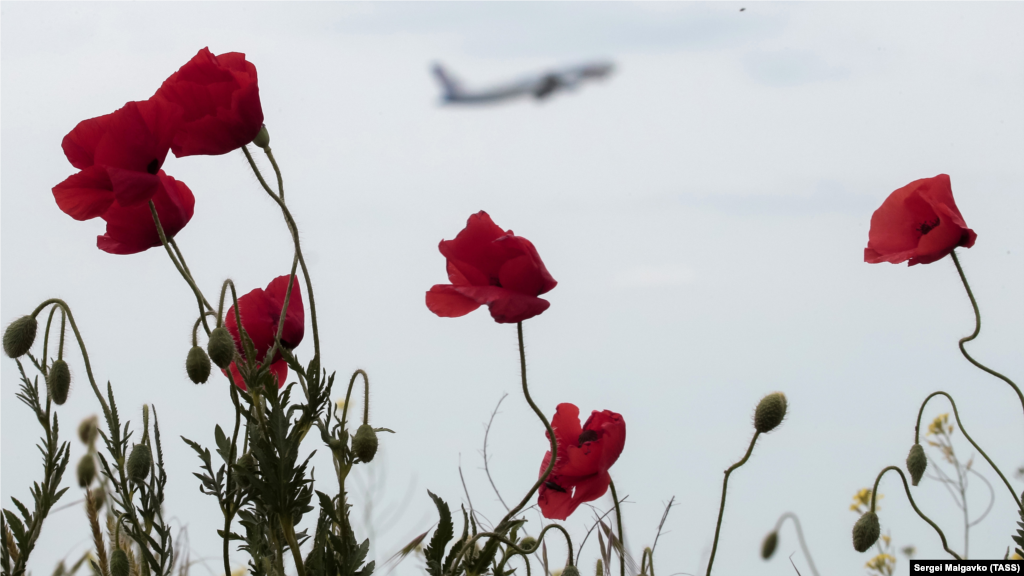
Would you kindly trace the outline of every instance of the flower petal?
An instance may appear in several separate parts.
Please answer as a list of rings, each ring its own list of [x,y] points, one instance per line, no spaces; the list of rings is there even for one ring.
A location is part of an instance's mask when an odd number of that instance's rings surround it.
[[[301,343],[304,333],[304,308],[298,279],[293,277],[292,288],[281,339],[282,343],[289,349],[293,349]],[[288,275],[275,278],[267,287],[266,294],[278,319],[284,303],[288,288]],[[276,333],[276,320],[275,322],[275,335]]]
[[[114,202],[102,216],[107,223],[106,233],[97,238],[97,245],[101,250],[114,254],[133,254],[162,245],[148,203],[125,207]],[[153,202],[165,233],[169,239],[173,237],[190,221],[194,211],[194,197],[186,185],[165,174],[161,171],[158,176],[160,184],[157,191],[151,198]]]
[[[114,195],[112,189],[112,184],[106,170],[101,167],[92,166],[84,169],[77,173],[70,176],[52,189],[54,196],[59,208],[74,219],[82,221],[101,216],[111,205],[114,201]]]
[[[477,309],[481,305],[471,298],[462,294],[453,285],[434,285],[426,294],[426,304],[429,310],[441,317],[461,317]]]

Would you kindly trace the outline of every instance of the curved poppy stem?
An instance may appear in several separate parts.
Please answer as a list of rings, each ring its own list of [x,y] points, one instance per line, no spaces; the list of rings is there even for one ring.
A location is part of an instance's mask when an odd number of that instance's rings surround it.
[[[619,551],[620,561],[620,576],[625,576],[625,547],[623,527],[620,504],[615,487],[614,482],[610,481],[609,485],[612,495],[616,514],[619,542],[620,547]]]
[[[971,444],[986,460],[1003,481],[1010,492],[1016,504],[1021,508],[1021,501],[1016,493],[1004,475],[998,467],[989,457],[981,447],[972,439],[963,426],[959,416],[957,407],[952,397],[947,393],[943,391],[938,391],[932,393],[922,402],[917,419],[915,430],[915,444],[919,444],[919,435],[922,416],[924,408],[931,398],[940,395],[945,396],[950,402],[953,408],[955,418],[960,429],[964,436]]]
[[[902,469],[896,466],[888,466],[881,471],[876,478],[872,491],[871,497],[870,512],[874,513],[876,508],[876,496],[879,483],[885,473],[891,470],[899,474],[902,481],[909,501],[917,514],[929,524],[933,527],[940,537],[944,550],[958,560],[963,559],[957,554],[948,548],[947,542],[944,534],[941,529],[918,508],[911,494],[909,487]]]
[[[959,340],[959,347],[964,357],[976,367],[1002,380],[1011,386],[1017,394],[1024,410],[1024,394],[1017,385],[1008,378],[1000,373],[993,370],[976,361],[965,349],[965,343],[973,340],[979,335],[981,327],[981,322],[979,308],[956,253],[954,249],[950,254],[953,260],[971,303],[976,317],[976,324],[974,332],[970,335]]]
[[[197,318],[197,320],[195,321],[192,333],[192,342],[193,346],[198,346],[198,327],[202,322],[202,318]],[[216,316],[215,312],[208,311],[203,314],[203,316]]]
[[[320,354],[320,345],[315,301],[311,279],[301,249],[297,226],[291,214],[283,200],[283,196],[276,195],[266,182],[246,146],[242,146],[242,150],[259,182],[267,193],[279,206],[282,211],[287,226],[292,236],[295,252],[304,275],[310,306],[310,312],[314,341],[314,357],[319,360]],[[280,172],[277,168],[276,162],[272,162],[277,170],[280,178]]]
[[[795,526],[799,542],[812,573],[814,576],[818,576],[817,570],[803,536],[801,525],[797,516],[791,512],[786,512],[782,514],[778,520],[774,530],[777,533],[780,529],[785,519],[790,518]]]
[[[476,550],[475,544],[478,539],[485,537],[496,540],[507,545],[514,553],[522,555],[528,564],[527,554],[536,552],[548,531],[554,529],[561,531],[567,541],[568,551],[568,565],[575,566],[571,540],[569,534],[561,525],[555,524],[548,524],[541,531],[537,537],[537,542],[534,547],[528,550],[518,546],[496,530],[493,532],[482,532],[475,535],[462,545],[452,564],[453,573],[458,566],[460,561],[468,551]]]
[[[183,265],[183,259],[180,263],[172,249],[161,223],[153,201],[151,199],[148,203],[160,240],[172,262],[193,291],[196,297],[200,315],[204,328],[209,336],[211,330],[207,324],[204,313],[206,310],[205,306],[212,310],[196,283],[191,275]]]
[[[523,392],[526,400],[545,426],[549,438],[551,449],[551,457],[547,467],[543,473],[520,503],[507,513],[495,529],[500,532],[500,528],[505,526],[509,520],[525,506],[545,481],[552,471],[558,455],[558,448],[555,435],[549,422],[541,410],[537,407],[529,393],[527,381],[526,369],[525,348],[523,335],[522,322],[517,322],[517,328],[520,357],[521,377]]]
[[[738,462],[729,467],[725,472],[720,507],[711,554],[710,556],[706,574],[710,576],[717,549],[726,498],[728,480],[731,472],[746,463],[750,456],[760,432],[756,431],[743,458]]]
[[[61,308],[62,314],[66,314],[68,320],[79,344],[87,374],[91,386],[103,409],[105,417],[109,424],[111,416],[109,407],[101,392],[96,384],[87,350],[83,339],[68,305],[63,300],[55,298],[51,298],[38,305],[31,315],[34,319],[47,305],[55,304]]]

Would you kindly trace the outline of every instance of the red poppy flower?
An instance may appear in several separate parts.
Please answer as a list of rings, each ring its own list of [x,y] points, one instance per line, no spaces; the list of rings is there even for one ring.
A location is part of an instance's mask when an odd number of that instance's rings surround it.
[[[125,207],[146,203],[160,188],[158,173],[165,159],[172,140],[181,123],[182,111],[178,106],[162,101],[149,100],[140,102],[130,102],[113,113],[80,122],[62,141],[62,147],[70,163],[81,171],[53,188],[60,208],[76,219],[83,220],[100,216],[115,202]],[[64,193],[58,193],[58,188],[64,189]]]
[[[624,420],[620,414],[609,411],[594,411],[581,428],[579,417],[579,408],[571,403],[562,403],[557,406],[556,413],[551,422],[556,438],[558,457],[551,473],[539,490],[538,504],[544,517],[564,521],[582,503],[596,500],[606,492],[611,480],[607,470],[616,462],[624,447],[626,431]],[[543,476],[552,455],[549,450],[543,459],[539,474]]]
[[[486,303],[494,320],[500,323],[516,323],[540,314],[550,306],[549,301],[536,297],[553,289],[558,284],[548,272],[531,242],[495,225],[487,213],[482,211],[470,217],[465,228],[452,240],[441,241],[439,251],[447,258],[447,273],[452,284],[434,285],[426,294],[426,306],[440,317],[461,317]]]
[[[184,123],[175,136],[170,148],[176,157],[195,155],[220,155],[237,149],[253,140],[263,124],[263,113],[260,102],[256,68],[242,53],[227,53],[216,56],[205,48],[166,80],[155,95],[184,108]]]
[[[943,173],[935,177],[917,180],[893,192],[874,213],[871,220],[868,245],[864,252],[865,262],[872,263],[888,262],[896,264],[909,260],[909,265],[932,263],[948,255],[957,247],[973,247],[977,234],[967,226],[954,201],[949,176]]]
[[[257,357],[257,361],[270,363],[270,369],[278,378],[279,387],[285,383],[288,374],[287,363],[278,352],[272,359],[264,359],[272,346],[277,333],[278,325],[288,286],[288,275],[276,278],[264,289],[256,289],[238,298],[239,313],[246,333],[252,341]],[[304,332],[304,309],[298,280],[294,278],[281,339],[282,345],[292,350],[301,342]],[[241,343],[233,306],[230,306],[224,320],[224,325],[231,334],[240,353],[244,356],[244,348]],[[233,362],[230,367],[235,383],[244,390],[246,386]]]

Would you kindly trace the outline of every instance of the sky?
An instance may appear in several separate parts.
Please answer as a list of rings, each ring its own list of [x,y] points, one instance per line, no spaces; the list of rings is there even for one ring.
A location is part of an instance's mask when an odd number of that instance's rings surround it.
[[[356,467],[353,519],[380,562],[437,521],[427,489],[456,506],[467,501],[492,522],[505,512],[481,467],[485,424],[506,392],[489,436],[490,471],[505,501],[519,500],[533,484],[548,441],[521,393],[515,327],[494,323],[484,309],[458,319],[438,319],[424,306],[424,291],[447,280],[437,242],[453,238],[477,210],[533,242],[559,286],[547,295],[551,308],[523,325],[532,397],[549,416],[561,402],[621,413],[627,425],[626,448],[610,472],[621,496],[628,548],[635,558],[652,543],[666,503],[676,497],[654,555],[658,574],[703,574],[712,543],[724,469],[742,457],[751,438],[753,409],[764,394],[782,390],[790,403],[785,423],[759,439],[749,462],[731,475],[715,574],[777,574],[810,573],[791,524],[783,526],[777,556],[765,563],[758,555],[761,540],[787,510],[799,516],[814,561],[821,573],[860,574],[868,557],[850,546],[851,497],[887,465],[902,465],[913,440],[914,419],[926,395],[940,389],[955,397],[966,428],[1021,491],[1023,413],[1009,386],[969,366],[956,345],[973,327],[973,312],[950,258],[916,267],[862,262],[871,214],[890,192],[916,179],[949,173],[958,206],[979,240],[960,256],[982,311],[982,335],[968,347],[980,361],[1018,381],[1024,373],[1024,227],[1024,5],[1017,3],[72,3],[0,3],[0,322],[7,324],[51,296],[66,299],[79,322],[98,380],[112,383],[123,416],[139,424],[144,402],[157,406],[169,476],[165,514],[186,530],[195,574],[220,574],[217,503],[198,491],[198,460],[179,435],[212,446],[214,425],[234,422],[225,377],[197,387],[184,374],[196,301],[162,250],[117,257],[95,249],[102,221],[75,222],[58,209],[49,190],[73,172],[59,142],[78,122],[148,97],[199,49],[242,52],[258,68],[261,104],[315,286],[325,367],[346,379],[358,367],[369,372],[371,424],[391,428],[374,463]],[[241,152],[215,157],[168,158],[163,168],[195,192],[195,217],[176,239],[207,296],[230,277],[244,294],[289,271],[292,247],[278,210],[260,188]],[[564,95],[478,108],[443,106],[429,66],[440,61],[471,88],[594,59],[614,61],[614,75]],[[17,365],[9,358],[0,363],[0,497],[24,500],[43,472],[33,443],[42,430],[17,398]],[[922,558],[944,558],[936,533],[914,514],[896,477],[881,481],[880,522],[897,549],[913,544]],[[90,547],[84,509],[77,503],[47,519],[30,568],[39,575]],[[1015,528],[1016,509],[994,473],[977,457],[974,466],[995,488],[993,511],[969,532],[971,557],[1002,558]],[[78,351],[67,351],[74,379],[68,403],[57,410],[75,465],[86,449],[71,433],[82,418],[98,412]],[[953,550],[964,550],[963,516],[939,482],[926,480],[912,492],[920,507],[945,530]],[[335,491],[328,452],[310,435],[317,489]],[[578,546],[594,515],[583,506],[564,523]],[[972,519],[988,504],[988,490],[976,480],[967,496]],[[591,574],[598,547],[591,537],[578,563]],[[548,551],[555,565],[564,559],[564,545],[552,538]],[[935,400],[924,411],[926,421],[951,409]],[[957,431],[954,446],[965,459],[975,453]],[[409,558],[394,574],[421,573],[419,561]],[[527,529],[536,534],[543,519],[529,511]],[[298,357],[313,355],[308,328]],[[61,503],[77,502],[83,494],[73,485]]]

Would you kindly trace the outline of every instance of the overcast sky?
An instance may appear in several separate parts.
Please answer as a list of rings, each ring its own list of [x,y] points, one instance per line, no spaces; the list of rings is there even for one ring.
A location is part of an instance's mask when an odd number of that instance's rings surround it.
[[[147,97],[200,49],[243,52],[258,69],[263,110],[312,271],[326,367],[345,379],[358,367],[370,372],[372,424],[392,428],[373,464],[357,467],[358,484],[386,480],[367,518],[365,490],[356,490],[353,517],[380,562],[436,521],[427,488],[456,506],[464,500],[459,463],[475,508],[493,521],[505,513],[480,468],[484,425],[502,394],[509,392],[489,437],[495,481],[506,501],[519,499],[533,483],[547,444],[542,427],[520,394],[515,327],[495,324],[484,309],[459,319],[438,319],[424,306],[424,291],[447,280],[437,242],[454,237],[471,213],[486,209],[497,224],[532,240],[558,284],[547,312],[525,323],[531,391],[549,416],[560,401],[623,414],[628,432],[625,451],[610,472],[622,496],[629,549],[636,558],[652,541],[666,501],[677,498],[654,557],[659,574],[702,573],[712,542],[724,469],[743,455],[752,433],[752,410],[764,393],[784,391],[791,409],[783,426],[759,440],[750,461],[731,477],[716,574],[793,574],[787,555],[808,575],[792,526],[784,527],[776,557],[766,564],[757,556],[761,540],[784,511],[798,513],[820,572],[856,575],[870,556],[852,551],[850,498],[885,466],[904,463],[921,399],[936,389],[953,394],[970,433],[1009,475],[1020,466],[1024,415],[1011,389],[968,365],[955,344],[974,327],[972,310],[950,259],[915,267],[863,264],[870,216],[890,192],[914,180],[948,173],[959,208],[979,239],[961,258],[983,311],[983,333],[970,347],[978,359],[1017,380],[1024,379],[1024,35],[1024,3],[405,4],[2,3],[2,12],[2,231],[2,323],[6,325],[49,297],[64,297],[78,318],[98,380],[111,381],[124,417],[140,424],[142,403],[157,405],[170,474],[166,514],[188,529],[196,575],[220,574],[217,502],[198,492],[198,460],[178,436],[213,445],[213,426],[234,421],[225,377],[194,387],[183,372],[196,301],[162,250],[117,257],[95,249],[102,221],[76,222],[58,209],[49,190],[74,171],[61,152],[60,139],[79,122]],[[242,292],[264,286],[291,266],[291,244],[280,216],[238,152],[219,157],[168,158],[164,169],[196,193],[195,217],[176,239],[207,296],[231,277]],[[443,107],[429,65],[441,61],[471,87],[591,59],[612,59],[615,75],[550,99],[479,108]],[[13,360],[2,365],[2,501],[29,500],[28,487],[43,474],[33,442],[42,430],[15,396],[19,379]],[[896,477],[884,479],[881,521],[897,548],[913,544],[923,557],[943,557],[937,535],[913,513]],[[45,575],[65,553],[75,558],[90,546],[84,511],[77,504],[48,518],[30,568]],[[1002,557],[1016,527],[1016,508],[979,457],[975,466],[995,486],[995,509],[971,534],[971,557]],[[939,483],[926,480],[914,492],[921,507],[944,528],[954,550],[963,550],[963,518]],[[75,379],[69,402],[57,410],[66,437],[83,417],[98,412],[77,351],[68,351]],[[335,491],[328,452],[311,436],[318,490]],[[584,506],[565,523],[579,543],[593,513]],[[969,500],[972,516],[987,505],[988,491],[976,481]],[[579,563],[590,574],[598,547],[590,540]],[[927,420],[951,409],[937,400],[924,413]],[[552,538],[551,560],[562,563],[565,548]],[[72,440],[72,469],[85,450]],[[313,355],[309,331],[298,356]],[[530,512],[528,529],[536,534],[541,518]],[[397,573],[419,573],[411,559]],[[974,453],[957,432],[962,456]],[[75,485],[62,502],[82,497]]]

